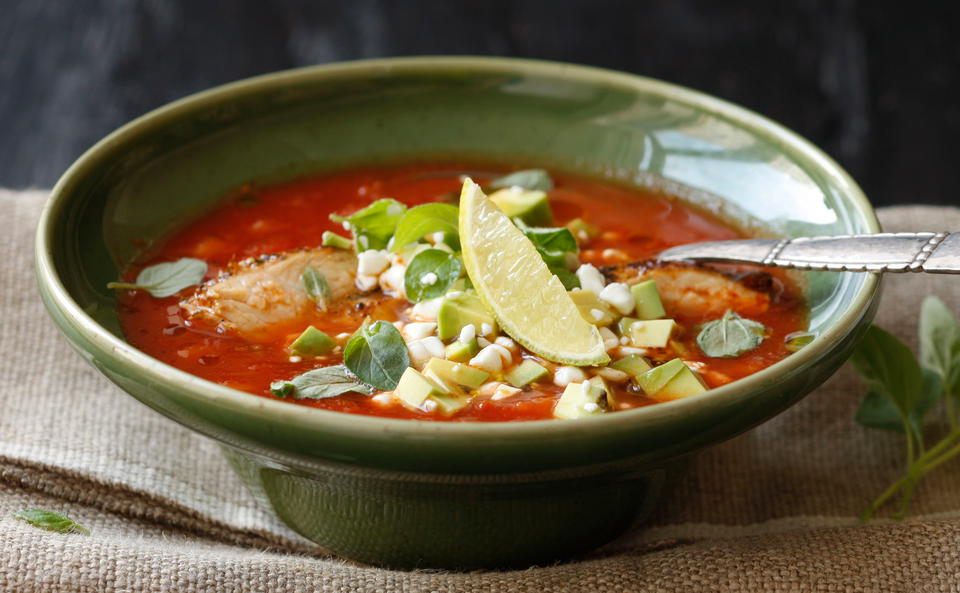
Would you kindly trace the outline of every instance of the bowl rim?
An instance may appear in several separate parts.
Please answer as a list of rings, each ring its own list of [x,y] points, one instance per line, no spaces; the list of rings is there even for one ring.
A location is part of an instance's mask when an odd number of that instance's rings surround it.
[[[185,114],[221,101],[309,80],[373,74],[459,72],[508,72],[520,75],[563,77],[589,83],[620,87],[682,103],[751,132],[787,153],[807,170],[823,171],[846,188],[843,194],[855,214],[863,218],[870,232],[879,232],[880,226],[870,203],[855,181],[829,156],[801,136],[762,115],[697,90],[639,75],[589,66],[530,59],[472,56],[421,56],[349,61],[292,69],[240,80],[195,93],[150,111],[110,133],[82,154],[57,181],[41,214],[35,240],[37,278],[49,308],[56,307],[65,320],[91,344],[116,363],[135,366],[148,382],[175,389],[213,405],[256,414],[264,421],[321,431],[343,432],[348,430],[358,437],[421,437],[492,440],[554,437],[595,431],[642,429],[645,423],[683,415],[703,405],[732,403],[784,375],[800,371],[853,331],[878,294],[880,275],[868,274],[841,317],[804,349],[752,375],[696,396],[569,422],[546,420],[489,422],[437,422],[367,416],[299,406],[226,387],[172,367],[140,351],[106,330],[74,301],[59,278],[53,262],[53,229],[77,180],[115,146],[121,145],[149,129],[161,127]],[[214,438],[224,439],[207,431],[201,431]]]

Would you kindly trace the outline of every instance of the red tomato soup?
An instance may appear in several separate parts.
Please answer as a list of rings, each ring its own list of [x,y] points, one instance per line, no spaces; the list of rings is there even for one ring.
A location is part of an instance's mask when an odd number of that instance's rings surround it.
[[[679,357],[706,387],[716,387],[751,374],[788,356],[787,337],[806,328],[806,310],[799,287],[780,271],[739,268],[660,268],[651,260],[663,249],[683,243],[739,238],[745,235],[671,195],[553,172],[554,188],[548,192],[554,227],[561,227],[577,218],[591,225],[590,233],[578,231],[580,263],[590,263],[611,276],[610,267],[635,262],[648,262],[629,269],[638,277],[658,271],[666,315],[677,323],[666,348],[631,348],[626,337],[613,333],[621,344],[610,351],[612,358],[638,353],[654,367]],[[324,230],[350,236],[330,215],[348,215],[382,198],[394,198],[408,207],[429,202],[455,203],[466,173],[482,186],[507,171],[460,162],[356,169],[269,187],[242,187],[213,210],[166,239],[122,276],[129,283],[145,267],[186,257],[200,259],[208,264],[205,282],[209,285],[235,273],[237,264],[252,257],[269,263],[271,255],[318,247]],[[379,295],[373,305],[362,303],[333,315],[314,307],[262,330],[254,338],[239,334],[208,318],[191,316],[181,304],[204,287],[192,286],[169,297],[157,298],[143,290],[121,290],[118,309],[127,340],[141,351],[186,372],[229,387],[272,399],[271,383],[292,378],[310,370],[343,363],[343,344],[366,317],[405,324],[411,304],[405,299]],[[468,421],[512,421],[554,418],[554,409],[565,388],[557,373],[560,366],[525,352],[513,351],[514,363],[530,357],[551,372],[544,378],[509,391],[508,397],[495,397],[488,385],[453,414],[405,405],[395,398],[351,392],[322,399],[283,397],[292,404],[350,413],[410,419]],[[703,324],[720,318],[728,308],[765,327],[762,341],[750,351],[731,357],[707,357],[696,341]],[[689,294],[667,294],[676,287],[661,287],[661,278],[677,278],[673,272],[707,273],[742,290],[757,302],[734,299],[738,306],[699,290],[703,283],[695,280]],[[655,404],[660,400],[616,373],[609,373],[607,412]],[[297,356],[289,346],[310,325],[334,338],[339,345],[324,356]],[[581,369],[581,379],[591,376],[596,369]]]

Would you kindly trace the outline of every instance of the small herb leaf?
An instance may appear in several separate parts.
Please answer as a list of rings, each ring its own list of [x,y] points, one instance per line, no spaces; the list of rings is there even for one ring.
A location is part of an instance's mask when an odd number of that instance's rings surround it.
[[[365,208],[345,217],[331,214],[330,219],[336,222],[348,224],[354,236],[354,246],[358,253],[372,249],[384,249],[393,235],[400,219],[406,211],[406,206],[398,201],[388,198],[375,201]]]
[[[494,180],[489,183],[489,187],[494,188],[501,188],[518,186],[530,190],[550,191],[554,186],[553,181],[548,172],[542,169],[529,169],[517,171]]]
[[[459,209],[453,205],[441,203],[431,203],[420,205],[407,210],[397,224],[393,245],[393,251],[398,251],[403,248],[422,239],[425,235],[438,232],[445,232],[445,240],[454,243],[450,246],[459,250],[458,229],[458,215]]]
[[[114,289],[146,290],[155,298],[170,297],[185,288],[199,284],[207,273],[208,266],[204,261],[193,258],[182,258],[174,262],[166,262],[146,267],[138,275],[134,283],[112,282],[107,284],[107,288]]]
[[[343,365],[337,365],[312,370],[285,381],[278,381],[271,384],[271,391],[275,396],[284,398],[292,395],[294,399],[324,399],[352,392],[370,395],[376,391],[374,388],[361,382]]]
[[[854,367],[867,384],[870,391],[890,400],[898,411],[901,418],[907,419],[921,397],[923,389],[923,373],[912,352],[902,341],[879,327],[870,326],[851,358]]]
[[[385,321],[377,321],[371,324],[365,324],[351,337],[344,350],[344,363],[348,369],[358,377],[362,382],[384,390],[391,390],[396,388],[402,374],[410,365],[407,347],[401,335],[394,325]]]
[[[860,424],[866,427],[901,432],[905,431],[903,419],[897,407],[889,397],[874,391],[869,391],[855,414],[855,420]],[[927,412],[938,402],[942,395],[942,385],[939,374],[929,369],[923,369],[923,384],[920,396],[908,414],[908,420],[911,424],[913,430],[918,434],[922,434],[923,419]]]
[[[14,517],[19,520],[38,528],[61,533],[76,533],[86,535],[90,534],[89,530],[66,516],[55,512],[39,509],[24,509],[14,513]]]
[[[706,356],[717,358],[727,358],[739,356],[758,347],[763,340],[767,332],[767,328],[761,323],[748,319],[743,318],[731,310],[727,310],[721,318],[705,323],[697,337],[697,344]]]
[[[406,270],[404,281],[404,289],[409,300],[413,302],[419,302],[423,300],[442,296],[458,280],[462,273],[462,264],[460,259],[455,255],[439,249],[427,249],[417,254],[411,261]]]
[[[301,276],[308,298],[316,303],[320,310],[326,312],[328,308],[331,296],[329,284],[325,276],[314,267],[308,266],[304,270]]]
[[[960,322],[940,299],[934,296],[929,296],[923,301],[919,323],[920,357],[922,364],[939,374],[943,381],[945,390],[953,396],[960,396]]]
[[[523,232],[539,251],[556,252],[570,252],[577,253],[579,249],[575,238],[572,232],[568,228],[530,227],[520,227]]]

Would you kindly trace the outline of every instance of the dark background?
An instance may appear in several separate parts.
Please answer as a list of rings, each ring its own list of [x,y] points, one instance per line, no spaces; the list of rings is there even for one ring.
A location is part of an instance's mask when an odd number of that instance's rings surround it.
[[[217,84],[275,70],[347,59],[415,54],[474,54],[515,56],[568,61],[628,71],[686,85],[744,105],[785,124],[823,148],[851,172],[876,204],[923,202],[960,204],[960,146],[960,3],[943,1],[817,2],[662,0],[655,2],[619,0],[468,0],[353,0],[337,2],[313,0],[0,0],[0,187],[49,186],[82,151],[118,125],[163,103]]]

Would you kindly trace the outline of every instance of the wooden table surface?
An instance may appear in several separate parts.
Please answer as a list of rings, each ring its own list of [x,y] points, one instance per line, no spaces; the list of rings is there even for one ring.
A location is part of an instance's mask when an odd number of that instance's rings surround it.
[[[744,105],[787,125],[816,143],[841,162],[863,186],[876,204],[915,202],[960,204],[960,146],[960,42],[957,37],[960,4],[943,0],[909,4],[890,1],[799,2],[680,0],[645,2],[637,0],[464,0],[340,0],[0,0],[0,187],[49,186],[84,149],[118,125],[161,104],[206,87],[265,72],[344,59],[415,54],[491,54],[570,61],[635,72],[694,87]]]

